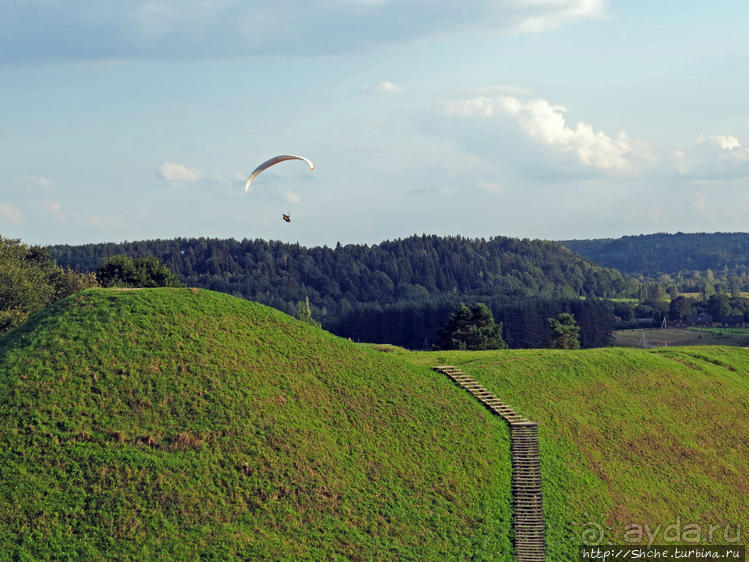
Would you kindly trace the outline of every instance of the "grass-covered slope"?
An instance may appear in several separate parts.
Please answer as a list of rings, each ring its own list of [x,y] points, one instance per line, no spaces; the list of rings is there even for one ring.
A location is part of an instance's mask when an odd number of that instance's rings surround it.
[[[652,350],[602,349],[579,351],[525,350],[474,352],[409,352],[394,350],[390,352],[422,365],[455,364],[525,416],[538,422],[549,560],[574,559],[574,548],[584,540],[647,543],[652,533],[655,544],[736,541],[738,524],[741,545],[749,528],[749,350],[723,347],[697,347]]]
[[[512,559],[509,445],[507,427],[443,378],[399,359],[335,337],[264,306],[209,291],[182,289],[122,291],[97,289],[79,293],[32,317],[26,324],[0,338],[0,552],[14,558],[147,559],[246,558],[331,558]]]

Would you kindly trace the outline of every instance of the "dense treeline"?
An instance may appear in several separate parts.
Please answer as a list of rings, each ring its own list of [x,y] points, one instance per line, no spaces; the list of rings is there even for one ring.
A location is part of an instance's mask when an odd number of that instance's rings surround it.
[[[314,316],[335,333],[369,341],[385,341],[418,348],[429,347],[435,340],[436,330],[443,327],[451,309],[459,302],[486,302],[500,321],[507,310],[526,302],[573,302],[581,297],[617,297],[637,294],[639,284],[612,269],[599,267],[576,255],[559,243],[498,237],[487,240],[423,235],[377,244],[306,248],[296,244],[260,240],[180,239],[76,246],[51,246],[50,251],[60,264],[82,271],[93,271],[108,256],[123,254],[134,258],[152,255],[161,260],[186,284],[228,293],[257,301],[295,315],[299,302],[308,296]],[[531,338],[520,327],[524,322],[505,322],[505,336],[512,347],[519,347],[526,341],[548,342],[547,316],[541,322],[545,335]],[[602,341],[600,337],[586,334],[586,326],[581,325],[586,343]],[[553,312],[570,312],[569,305],[559,304]],[[383,321],[388,327],[376,328]]]
[[[582,348],[599,347],[611,344],[615,320],[612,302],[595,299],[535,299],[531,298],[510,300],[503,298],[497,298],[486,301],[497,323],[502,323],[504,341],[512,348],[545,348],[551,346],[552,332],[547,320],[564,312],[573,314],[580,329],[580,344]],[[440,341],[439,330],[447,324],[456,302],[449,299],[422,304],[401,303],[384,307],[368,304],[358,306],[344,317],[333,322],[329,329],[335,333],[359,342],[390,343],[412,349],[429,349]],[[468,298],[465,302],[476,302]]]
[[[400,302],[426,302],[438,295],[473,295],[525,297],[570,298],[581,296],[613,297],[634,294],[636,286],[617,271],[596,266],[574,254],[558,243],[497,237],[489,240],[424,235],[370,246],[358,245],[306,248],[296,244],[257,240],[182,239],[76,246],[53,246],[49,249],[59,264],[81,271],[92,271],[109,255],[124,254],[134,258],[153,255],[169,267],[183,282],[241,296],[294,312],[297,302],[308,295],[313,308],[323,317],[336,316],[358,303],[377,303],[383,306]]]
[[[682,233],[670,234],[661,233],[648,235],[628,236],[616,239],[572,240],[563,242],[569,249],[601,265],[614,268],[631,275],[639,275],[646,279],[657,281],[667,289],[670,285],[683,292],[703,292],[708,297],[715,292],[735,292],[739,290],[749,290],[749,233]]]

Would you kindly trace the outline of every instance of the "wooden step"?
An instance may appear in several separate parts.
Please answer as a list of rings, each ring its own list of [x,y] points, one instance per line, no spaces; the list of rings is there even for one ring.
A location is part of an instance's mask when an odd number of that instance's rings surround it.
[[[448,377],[459,386],[471,394],[491,411],[506,420],[510,426],[512,471],[512,483],[516,555],[519,562],[545,562],[544,525],[542,503],[542,482],[540,474],[540,456],[538,444],[537,423],[524,418],[486,388],[454,366],[442,365],[433,368]]]

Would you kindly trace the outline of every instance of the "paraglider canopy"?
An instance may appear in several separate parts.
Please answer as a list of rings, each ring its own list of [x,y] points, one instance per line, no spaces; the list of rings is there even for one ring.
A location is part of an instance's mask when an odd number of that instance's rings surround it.
[[[247,192],[255,178],[266,169],[274,165],[287,160],[301,160],[307,163],[310,169],[314,171],[314,164],[308,159],[302,156],[294,155],[279,155],[267,160],[258,166],[251,174],[247,180],[245,186],[245,191]]]

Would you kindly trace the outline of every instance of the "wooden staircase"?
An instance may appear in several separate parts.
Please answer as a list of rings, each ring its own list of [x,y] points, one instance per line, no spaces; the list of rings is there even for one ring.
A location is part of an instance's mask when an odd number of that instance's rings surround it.
[[[512,486],[514,507],[515,548],[518,562],[545,562],[545,550],[544,529],[537,429],[537,423],[523,418],[498,398],[459,369],[453,366],[435,366],[435,370],[444,374],[479,400],[491,411],[505,419],[510,425],[511,435],[513,478]]]

